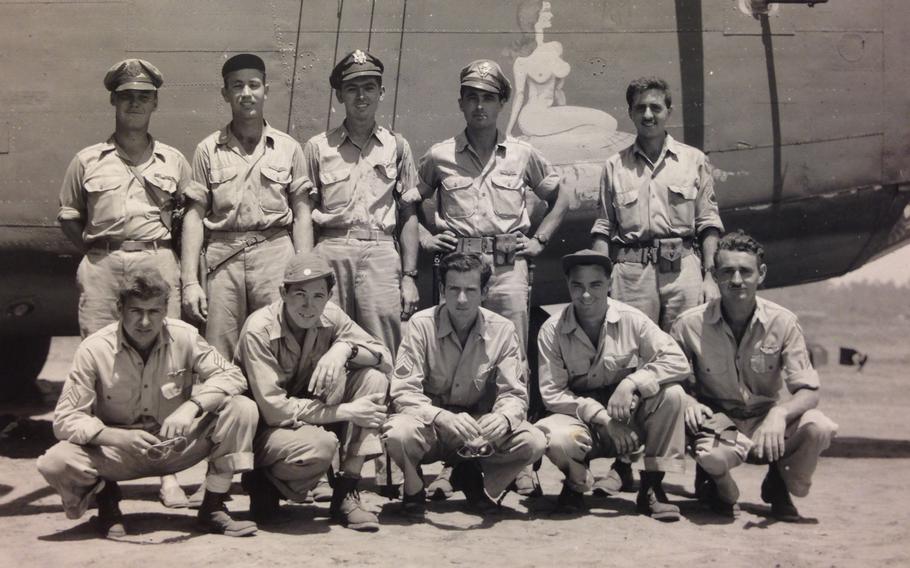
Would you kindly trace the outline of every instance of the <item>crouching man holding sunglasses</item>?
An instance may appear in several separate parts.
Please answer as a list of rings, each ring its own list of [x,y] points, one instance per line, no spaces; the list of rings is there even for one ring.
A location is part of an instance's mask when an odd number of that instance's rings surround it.
[[[493,501],[507,489],[522,469],[542,457],[546,444],[544,434],[526,421],[528,403],[525,367],[517,331],[511,321],[479,306],[488,292],[491,267],[478,254],[452,253],[442,259],[440,277],[445,303],[416,313],[406,325],[391,384],[394,414],[382,428],[388,453],[404,472],[403,512],[411,518],[424,515],[426,493],[419,465],[441,460],[454,466],[452,480],[454,488],[464,491],[470,508],[481,514],[492,512],[496,506]]]
[[[248,384],[238,368],[226,360],[188,324],[165,317],[170,287],[157,269],[143,266],[126,275],[118,299],[120,319],[86,338],[77,351],[55,411],[54,432],[60,441],[38,459],[38,470],[61,496],[67,517],[76,520],[83,515],[93,494],[98,506],[97,527],[103,536],[113,538],[127,534],[119,507],[120,492],[116,482],[179,472],[207,458],[209,464],[205,484],[205,494],[198,516],[200,530],[234,536],[249,536],[258,530],[254,522],[233,520],[223,505],[234,474],[253,469],[252,442],[258,420],[257,404],[242,395]],[[201,384],[193,389],[195,375]]]

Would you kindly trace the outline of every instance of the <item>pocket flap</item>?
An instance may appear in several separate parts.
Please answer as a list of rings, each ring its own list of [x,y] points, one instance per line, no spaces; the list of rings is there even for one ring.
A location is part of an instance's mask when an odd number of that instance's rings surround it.
[[[611,356],[604,356],[603,359],[604,367],[609,371],[618,371],[630,368],[637,368],[639,361],[637,354],[633,353]]]
[[[619,206],[626,206],[631,204],[637,202],[639,197],[638,192],[639,191],[634,190],[628,191],[616,193],[616,201]]]
[[[693,186],[687,185],[671,185],[667,187],[671,192],[675,193],[680,196],[684,199],[689,200],[694,200],[697,194],[697,188]]]
[[[277,165],[263,165],[261,168],[262,175],[268,179],[280,184],[289,184],[292,178],[290,169],[285,166]]]
[[[209,181],[213,184],[220,184],[230,180],[236,177],[238,173],[236,167],[227,167],[219,169],[213,169],[209,170]]]
[[[520,190],[522,186],[523,181],[521,177],[517,175],[511,175],[495,174],[490,178],[493,184],[498,187],[513,190]]]
[[[84,181],[83,185],[87,192],[102,192],[112,190],[118,188],[121,184],[122,180],[118,177],[94,177]]]
[[[177,180],[172,176],[166,174],[156,173],[146,177],[147,181],[162,191],[172,194],[176,192],[177,186]]]
[[[449,191],[453,191],[468,188],[473,184],[473,178],[462,176],[449,176],[442,181],[442,184],[445,189]]]
[[[321,184],[324,186],[348,179],[350,178],[351,168],[346,169],[340,169],[332,171],[320,171],[319,175]]]

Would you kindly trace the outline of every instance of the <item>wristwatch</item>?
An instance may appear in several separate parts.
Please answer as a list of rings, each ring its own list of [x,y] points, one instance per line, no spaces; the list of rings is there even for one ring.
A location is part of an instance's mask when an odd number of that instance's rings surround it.
[[[545,235],[541,234],[535,234],[532,238],[536,239],[542,246],[546,246],[549,240],[549,237]]]
[[[416,280],[418,276],[419,272],[419,271],[415,269],[416,270],[406,270],[402,271],[402,275],[404,276],[408,276]]]
[[[359,352],[359,348],[357,345],[353,344],[349,344],[350,349],[351,351],[347,359],[347,362],[350,363],[356,357]]]

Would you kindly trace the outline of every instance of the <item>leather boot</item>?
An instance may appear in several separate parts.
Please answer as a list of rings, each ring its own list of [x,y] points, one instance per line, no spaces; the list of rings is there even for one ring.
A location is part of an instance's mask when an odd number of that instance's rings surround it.
[[[122,514],[119,508],[119,502],[122,496],[117,482],[105,480],[105,486],[96,494],[96,500],[98,508],[97,527],[100,534],[106,538],[111,538],[115,539],[125,536],[126,532]]]
[[[264,471],[260,469],[242,473],[241,480],[241,485],[250,497],[250,515],[257,524],[266,524],[277,521],[280,513],[280,493],[267,477]]]
[[[487,495],[484,486],[482,470],[477,462],[468,460],[459,463],[453,468],[452,483],[454,489],[463,491],[469,508],[482,515],[492,513],[498,509],[498,505]]]
[[[777,519],[784,522],[798,522],[801,518],[800,514],[793,503],[784,481],[780,474],[776,463],[772,463],[763,481],[761,488],[761,497],[763,501],[771,505],[771,515]]]
[[[679,521],[680,515],[678,507],[670,503],[662,487],[664,472],[657,472],[641,471],[641,483],[636,502],[638,512],[663,522]]]
[[[562,513],[573,514],[585,511],[584,494],[569,487],[568,483],[564,483],[563,488],[557,499],[556,511]]]
[[[379,530],[379,524],[377,515],[365,509],[361,502],[359,492],[357,488],[360,478],[347,476],[339,474],[335,480],[330,509],[330,517],[338,522],[343,526],[355,530],[365,532],[374,532]]]
[[[252,521],[241,521],[235,520],[230,516],[224,503],[226,495],[205,490],[204,496],[197,515],[197,527],[204,532],[236,537],[253,535],[257,530],[257,524]]]
[[[593,491],[596,496],[607,497],[616,495],[621,492],[630,492],[634,490],[634,479],[631,464],[616,458],[607,476],[596,480],[593,487]]]
[[[445,500],[449,498],[454,491],[451,481],[453,467],[445,463],[443,468],[439,474],[429,485],[426,490],[431,500]]]

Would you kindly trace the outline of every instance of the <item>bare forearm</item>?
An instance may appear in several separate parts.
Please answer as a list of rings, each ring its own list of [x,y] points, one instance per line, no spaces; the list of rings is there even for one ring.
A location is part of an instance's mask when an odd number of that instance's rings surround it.
[[[820,395],[818,390],[802,389],[794,393],[789,399],[780,402],[771,409],[774,411],[782,413],[785,417],[788,423],[797,419],[809,410],[817,407],[820,399]]]
[[[419,234],[418,229],[419,223],[414,206],[405,206],[402,211],[400,239],[402,271],[412,271],[417,269],[417,261],[419,245]]]
[[[710,273],[714,266],[714,256],[716,251],[719,238],[719,231],[714,228],[710,228],[703,231],[700,237],[700,246],[702,254],[702,264],[706,273]]]
[[[203,214],[202,205],[194,203],[187,210],[183,222],[183,228],[181,248],[181,274],[183,283],[198,281],[199,257],[203,242],[204,229],[202,220]]]
[[[80,220],[63,220],[59,223],[64,234],[70,242],[72,242],[75,247],[81,251],[85,251],[86,247],[83,237],[84,223]]]

